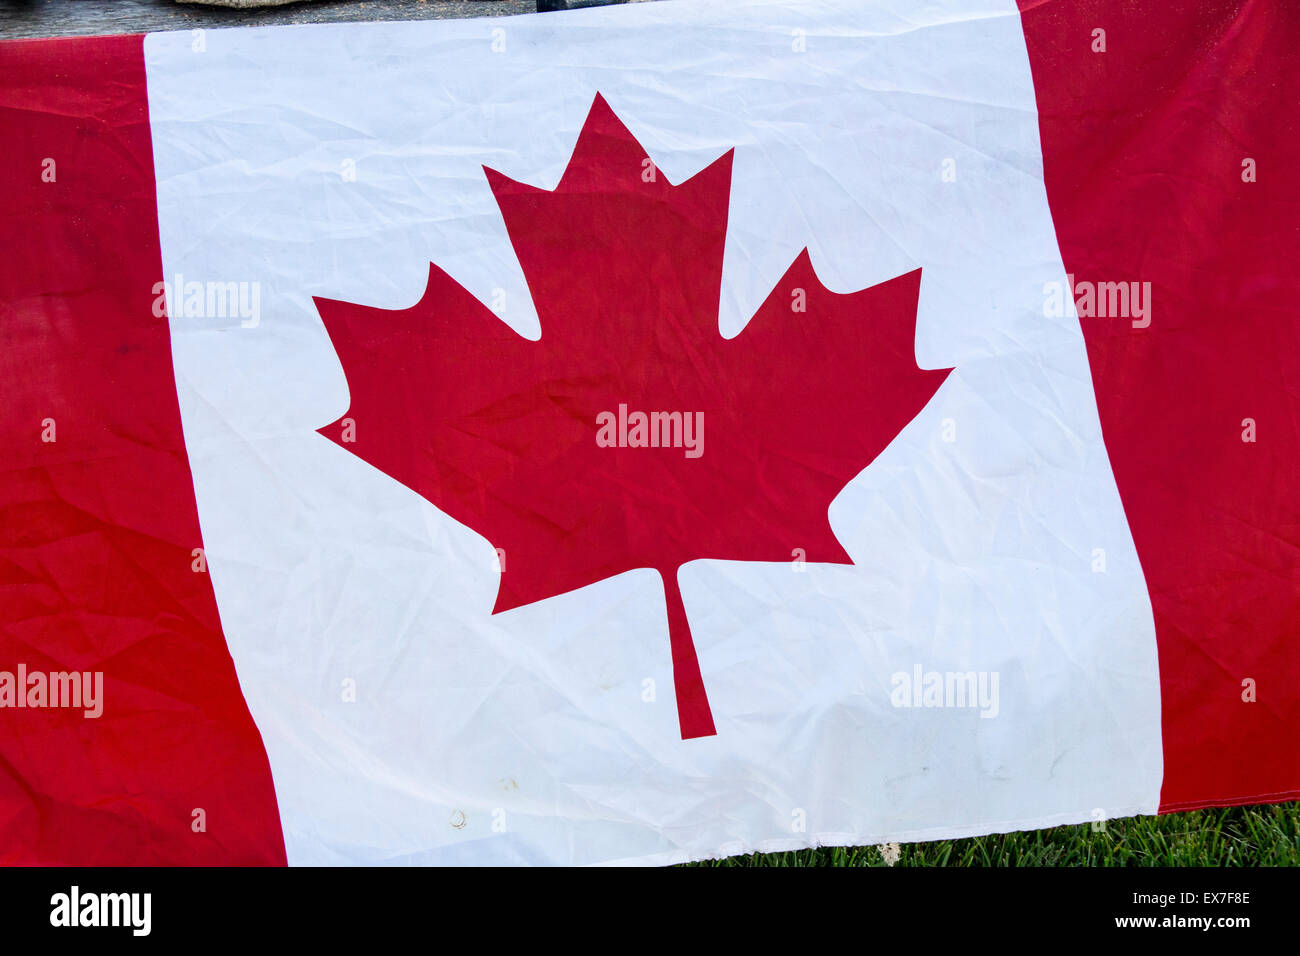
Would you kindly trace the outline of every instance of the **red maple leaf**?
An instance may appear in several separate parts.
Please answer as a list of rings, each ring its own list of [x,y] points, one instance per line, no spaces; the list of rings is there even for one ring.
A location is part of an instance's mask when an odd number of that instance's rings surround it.
[[[920,269],[854,294],[832,294],[818,281],[805,248],[739,336],[722,339],[717,322],[733,150],[679,186],[669,183],[600,95],[596,96],[562,180],[552,192],[527,185],[484,167],[541,321],[539,342],[518,335],[435,264],[420,302],[396,312],[316,297],[315,302],[345,369],[352,403],[342,419],[319,431],[425,498],[505,552],[494,614],[567,592],[635,568],[656,568],[664,582],[678,713],[683,739],[716,733],[677,580],[679,566],[694,559],[853,563],[829,528],[828,504],[925,405],[951,370],[918,370],[913,352]],[[656,417],[649,436],[634,413],[681,412],[680,418]]]

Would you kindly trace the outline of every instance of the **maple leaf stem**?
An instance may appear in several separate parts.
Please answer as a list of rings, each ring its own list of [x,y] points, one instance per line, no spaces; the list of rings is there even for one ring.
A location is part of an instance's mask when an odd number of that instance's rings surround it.
[[[673,668],[676,701],[682,740],[717,735],[677,577],[676,568],[659,569],[664,584]]]

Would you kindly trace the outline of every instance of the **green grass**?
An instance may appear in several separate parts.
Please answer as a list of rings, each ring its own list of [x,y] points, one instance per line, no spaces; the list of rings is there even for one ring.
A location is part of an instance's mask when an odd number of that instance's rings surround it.
[[[1094,831],[1089,824],[956,840],[902,845],[897,866],[1300,866],[1300,803],[1215,809],[1107,821],[1104,831]],[[696,864],[700,866],[815,866],[874,867],[886,865],[876,847],[859,848],[830,848],[771,854],[755,854]]]

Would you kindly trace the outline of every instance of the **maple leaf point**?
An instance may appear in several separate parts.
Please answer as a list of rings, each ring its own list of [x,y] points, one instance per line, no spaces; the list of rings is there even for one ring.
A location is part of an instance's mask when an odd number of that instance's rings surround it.
[[[484,536],[504,557],[494,614],[641,568],[654,568],[663,578],[679,720],[683,739],[716,733],[676,575],[682,564],[697,559],[853,563],[828,524],[829,503],[921,411],[951,370],[919,370],[913,353],[920,269],[856,293],[833,294],[816,278],[807,249],[800,253],[739,336],[724,340],[718,329],[718,313],[733,150],[678,186],[670,183],[598,93],[559,184],[549,192],[484,168],[541,322],[540,341],[521,337],[434,263],[421,301],[407,310],[388,310],[318,297],[314,300],[347,374],[351,407],[320,432]],[[635,415],[655,413],[649,436]]]

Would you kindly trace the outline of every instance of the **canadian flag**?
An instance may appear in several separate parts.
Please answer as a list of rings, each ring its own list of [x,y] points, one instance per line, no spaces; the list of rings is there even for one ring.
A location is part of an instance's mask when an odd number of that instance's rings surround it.
[[[1300,796],[1300,256],[1296,47],[1300,11],[1269,3],[988,0],[670,0],[633,6],[494,19],[204,31],[0,43],[0,450],[0,860],[12,863],[668,863],[759,850],[925,840]]]

